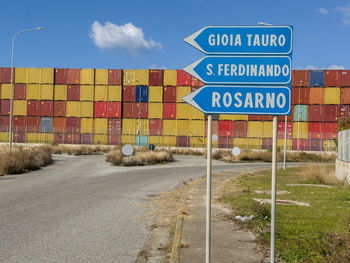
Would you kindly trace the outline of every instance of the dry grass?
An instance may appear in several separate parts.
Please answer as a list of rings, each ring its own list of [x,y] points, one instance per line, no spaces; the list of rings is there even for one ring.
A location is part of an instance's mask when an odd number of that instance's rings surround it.
[[[52,163],[53,162],[52,157],[52,153],[51,148],[47,146],[33,147],[21,147],[14,146],[11,154],[7,152],[7,147],[0,147],[0,175],[13,174],[19,174],[34,170],[41,169],[39,168]]]
[[[122,164],[123,160],[123,155],[121,151],[117,150],[113,151],[110,151],[106,156],[106,161],[111,163],[116,166],[120,166]]]
[[[305,169],[303,173],[304,178],[308,181],[314,183],[330,185],[341,184],[342,182],[336,179],[334,167],[331,167],[323,165],[310,165],[305,168]]]
[[[91,155],[102,154],[110,152],[111,150],[115,150],[121,148],[118,146],[75,146],[55,145],[51,145],[48,147],[51,147],[53,153],[56,154],[63,154],[63,153],[71,155]]]
[[[190,149],[176,148],[172,148],[168,150],[170,151],[174,154],[183,155],[203,155],[203,151],[202,150]]]

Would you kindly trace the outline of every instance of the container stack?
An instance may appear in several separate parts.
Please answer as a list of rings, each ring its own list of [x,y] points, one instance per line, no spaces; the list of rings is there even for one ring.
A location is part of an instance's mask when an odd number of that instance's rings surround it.
[[[129,70],[107,69],[63,69],[41,68],[16,68],[14,80],[13,115],[13,142],[18,143],[42,143],[116,145],[122,144],[143,145],[154,144],[159,146],[204,147],[206,143],[206,116],[202,113],[182,101],[182,97],[201,87],[203,83],[181,70]],[[350,70],[293,70],[292,85],[292,114],[287,117],[287,148],[297,150],[311,150],[318,151],[335,149],[334,139],[337,138],[337,129],[339,121],[350,117]],[[247,149],[267,149],[272,147],[272,116],[258,115],[213,115],[212,129],[215,140],[213,141],[214,147],[229,148],[236,146]],[[11,68],[0,68],[0,141],[7,142],[9,138],[9,125],[11,86]],[[283,149],[284,141],[284,116],[279,116],[278,145]]]

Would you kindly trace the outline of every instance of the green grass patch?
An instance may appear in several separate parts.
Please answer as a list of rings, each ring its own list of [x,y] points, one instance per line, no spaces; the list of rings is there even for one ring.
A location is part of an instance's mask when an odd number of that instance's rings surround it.
[[[290,200],[310,203],[310,207],[291,205],[277,205],[276,226],[276,252],[278,257],[286,262],[350,262],[350,223],[348,219],[350,214],[350,188],[345,186],[338,182],[328,180],[330,174],[334,173],[334,166],[314,166],[311,168],[305,167],[289,168],[285,170],[278,170],[277,183],[277,190],[286,190],[290,194],[278,195],[276,199]],[[261,205],[251,198],[272,198],[266,194],[258,194],[253,190],[271,190],[271,169],[253,174],[247,174],[234,178],[223,189],[221,200],[231,205],[235,212],[235,215],[246,216],[252,215],[257,216],[252,220],[244,222],[234,220],[243,228],[247,228],[256,234],[260,245],[268,250],[270,243],[270,204]],[[288,184],[313,184],[326,183],[332,184],[331,188],[308,186],[288,186]],[[315,172],[322,174],[314,177]]]

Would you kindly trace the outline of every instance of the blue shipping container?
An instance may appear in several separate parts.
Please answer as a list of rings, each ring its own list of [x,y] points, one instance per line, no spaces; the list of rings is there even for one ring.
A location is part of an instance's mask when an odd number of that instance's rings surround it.
[[[308,110],[307,105],[294,105],[294,111],[293,120],[296,121],[300,121],[304,122],[308,121]]]
[[[135,146],[147,146],[148,144],[148,136],[146,135],[137,135],[135,138]]]
[[[135,102],[148,102],[149,94],[149,87],[147,86],[136,86],[135,98]]]
[[[40,120],[40,132],[53,132],[53,121],[52,117],[41,117]]]
[[[324,71],[322,70],[310,70],[309,74],[309,86],[313,87],[320,86],[324,86]]]

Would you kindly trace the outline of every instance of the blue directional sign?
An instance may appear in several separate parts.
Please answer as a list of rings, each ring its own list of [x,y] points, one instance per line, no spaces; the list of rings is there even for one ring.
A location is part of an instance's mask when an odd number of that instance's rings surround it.
[[[201,51],[207,54],[216,54],[253,55],[290,55],[292,51],[292,34],[293,28],[290,26],[208,26],[185,38],[184,41]]]
[[[207,56],[184,68],[186,72],[207,84],[259,84],[290,85],[291,81],[291,58],[287,56]]]
[[[271,115],[290,115],[291,109],[291,92],[290,87],[260,86],[204,86],[182,98],[183,100],[204,113],[211,114],[248,114]]]

